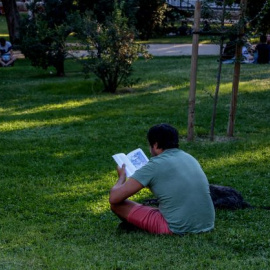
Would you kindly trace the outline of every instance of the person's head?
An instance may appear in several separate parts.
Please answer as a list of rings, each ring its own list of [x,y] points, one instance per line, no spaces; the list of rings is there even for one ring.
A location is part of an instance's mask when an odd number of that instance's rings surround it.
[[[261,35],[260,38],[260,42],[262,43],[266,43],[267,39],[266,35]]]
[[[229,41],[235,42],[237,39],[237,35],[233,33],[232,32],[229,36]]]
[[[178,131],[173,127],[168,124],[160,124],[154,126],[150,128],[147,134],[147,138],[150,146],[151,147],[151,153],[154,155],[152,151],[153,148],[162,150],[163,151],[167,149],[176,148],[180,147],[179,146],[179,140]]]
[[[3,38],[0,38],[0,42],[1,46],[5,46],[6,42],[7,41]]]
[[[185,21],[183,21],[181,22],[182,26],[186,26],[187,24],[187,22]]]

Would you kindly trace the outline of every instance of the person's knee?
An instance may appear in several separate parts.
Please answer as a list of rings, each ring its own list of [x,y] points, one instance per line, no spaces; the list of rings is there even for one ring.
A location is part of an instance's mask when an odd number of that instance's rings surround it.
[[[116,204],[110,202],[110,208],[112,212],[117,214],[118,212],[119,206],[120,205]]]
[[[125,219],[126,218],[123,212],[123,209],[119,206],[121,205],[115,204],[110,204],[110,208],[113,213],[121,219]]]
[[[121,219],[127,219],[129,215],[129,214],[135,205],[139,205],[138,204],[132,201],[127,200],[123,201],[124,202],[113,204],[115,203],[110,202],[110,207],[111,211],[115,214]]]
[[[115,207],[116,209],[115,204],[110,203],[110,208],[113,213],[114,211]]]

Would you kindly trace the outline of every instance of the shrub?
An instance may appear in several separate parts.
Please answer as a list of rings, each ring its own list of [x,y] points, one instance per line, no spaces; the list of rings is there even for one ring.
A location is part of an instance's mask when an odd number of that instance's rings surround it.
[[[132,63],[141,55],[147,58],[150,56],[147,52],[145,45],[137,44],[134,39],[135,35],[134,31],[128,27],[126,18],[122,16],[120,9],[115,8],[115,10],[110,18],[107,19],[105,23],[101,24],[94,20],[90,14],[86,15],[83,23],[84,27],[80,37],[86,44],[89,53],[86,60],[83,61],[84,70],[86,74],[93,73],[102,80],[104,87],[104,91],[114,93],[121,83],[126,84],[130,81],[128,77],[132,74]]]

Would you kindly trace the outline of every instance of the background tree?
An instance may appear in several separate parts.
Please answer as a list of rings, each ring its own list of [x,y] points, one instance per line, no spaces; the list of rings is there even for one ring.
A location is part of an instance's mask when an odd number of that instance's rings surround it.
[[[19,29],[20,23],[20,15],[17,7],[16,0],[2,0],[3,7],[5,12],[5,15],[7,23],[9,34],[10,40],[13,45],[17,43],[18,43],[20,35]]]
[[[85,74],[93,73],[100,78],[103,83],[105,92],[114,93],[121,83],[128,84],[128,79],[132,72],[132,64],[138,57],[140,53],[146,57],[149,56],[144,45],[136,43],[134,39],[135,35],[133,31],[128,27],[127,19],[121,15],[121,10],[117,8],[113,13],[112,17],[108,17],[105,23],[99,23],[90,16],[85,17],[83,23],[83,30],[80,37],[89,49],[89,58],[83,61]]]
[[[163,36],[164,33],[165,35],[171,33],[179,34],[178,30],[179,28],[179,23],[181,20],[185,20],[193,16],[193,12],[191,12],[187,10],[181,10],[178,8],[171,5],[167,5],[166,12],[165,10],[164,17],[165,17],[163,21],[162,20],[162,24],[160,27],[160,32]]]
[[[78,0],[77,2],[79,10],[83,13],[87,10],[92,12],[99,23],[104,23],[107,17],[112,15],[114,8],[114,4],[116,1],[119,6],[120,4],[124,15],[128,18],[127,24],[136,28],[140,38],[146,40],[150,38],[157,27],[161,25],[165,17],[165,13],[167,9],[167,5],[165,0],[124,0],[94,0],[90,1],[82,0]]]
[[[255,0],[257,1],[248,0],[246,13],[249,18],[251,21],[251,26],[254,27],[256,32],[260,32],[266,34],[266,33],[270,33],[270,19],[269,21],[270,15],[270,1],[268,0]]]
[[[107,16],[111,16],[114,9],[114,0],[90,0],[92,1],[84,0],[79,0],[75,2],[77,2],[77,6],[81,13],[84,14],[86,10],[87,11],[91,11],[94,15],[97,20],[101,23],[105,22]]]
[[[76,7],[73,5],[73,1],[69,0],[57,1],[59,0],[47,0],[44,4],[43,8],[37,8],[35,0],[29,7],[32,14],[31,18],[26,18],[22,21],[21,28],[21,51],[31,62],[33,66],[39,67],[46,69],[50,66],[56,67],[57,76],[64,76],[64,63],[67,53],[67,47],[66,40],[68,36],[75,28],[78,21],[78,13],[74,12]]]
[[[136,16],[136,21],[135,26],[139,34],[140,39],[144,40],[148,40],[152,35],[155,29],[156,28],[160,25],[161,25],[165,17],[165,13],[167,8],[167,5],[165,0],[147,0],[149,1],[141,0],[137,0],[138,6],[139,7],[136,13],[135,18]]]

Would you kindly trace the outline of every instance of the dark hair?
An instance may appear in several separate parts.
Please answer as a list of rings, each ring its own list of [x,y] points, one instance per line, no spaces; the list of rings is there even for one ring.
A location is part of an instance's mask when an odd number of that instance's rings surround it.
[[[266,43],[267,39],[266,35],[261,35],[260,38],[260,42],[262,43]]]
[[[179,146],[179,140],[178,131],[173,127],[168,124],[160,124],[154,126],[150,128],[147,134],[147,138],[149,143],[152,148],[156,142],[158,147],[164,150],[172,148],[178,148]]]
[[[6,41],[5,38],[0,38],[0,44],[3,45],[4,45]]]

